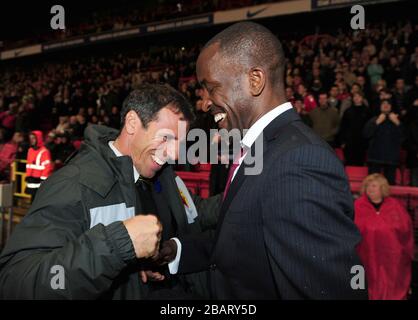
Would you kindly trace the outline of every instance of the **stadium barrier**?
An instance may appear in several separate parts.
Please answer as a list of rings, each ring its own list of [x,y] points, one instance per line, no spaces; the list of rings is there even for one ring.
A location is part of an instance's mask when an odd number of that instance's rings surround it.
[[[15,160],[11,165],[11,180],[13,184],[14,191],[13,192],[13,196],[19,198],[23,198],[30,199],[32,195],[30,195],[25,192],[26,188],[26,180],[25,182],[26,174],[26,165],[27,161],[25,160]]]

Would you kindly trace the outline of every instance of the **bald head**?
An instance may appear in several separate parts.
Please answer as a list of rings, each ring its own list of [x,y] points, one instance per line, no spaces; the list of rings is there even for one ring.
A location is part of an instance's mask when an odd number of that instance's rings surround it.
[[[258,24],[245,22],[232,25],[218,34],[207,43],[199,55],[196,65],[196,75],[204,89],[203,101],[204,109],[210,109],[220,128],[230,129],[237,128],[241,130],[250,128],[253,123],[273,108],[286,101],[284,86],[284,56],[280,42],[269,30]]]
[[[218,48],[218,54],[224,59],[237,68],[248,70],[255,67],[259,67],[265,70],[268,79],[272,87],[284,89],[284,85],[283,81],[284,77],[285,61],[283,50],[280,42],[274,34],[262,25],[251,22],[240,22],[229,27],[213,37],[211,40],[207,42],[203,49],[206,49],[211,46],[217,44]]]

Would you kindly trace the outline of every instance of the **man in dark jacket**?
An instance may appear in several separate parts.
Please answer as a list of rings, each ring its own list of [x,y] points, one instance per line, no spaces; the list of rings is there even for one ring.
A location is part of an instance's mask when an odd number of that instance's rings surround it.
[[[388,100],[383,100],[380,107],[381,115],[371,118],[364,127],[364,136],[370,141],[367,154],[367,159],[369,170],[369,174],[376,173],[381,173],[382,169],[385,176],[390,184],[395,184],[395,179],[396,169],[399,164],[402,139],[402,127],[398,114],[392,112],[392,103]]]
[[[406,116],[409,120],[406,126],[406,135],[405,148],[408,152],[407,160],[407,164],[411,171],[411,178],[410,185],[418,188],[418,99],[416,99],[413,104]]]
[[[157,152],[158,149],[173,159],[177,159],[177,144],[184,138],[177,129],[179,120],[189,122],[193,117],[186,99],[172,88],[160,85],[145,85],[131,93],[124,103],[121,116],[123,120],[121,131],[99,126],[89,126],[85,133],[85,142],[78,153],[69,163],[46,180],[39,192],[28,214],[16,228],[0,257],[0,297],[10,299],[132,299],[166,297],[173,293],[184,292],[188,279],[173,276],[156,285],[142,284],[139,273],[155,253],[160,239],[166,239],[183,232],[193,232],[212,224],[214,218],[194,219],[197,225],[189,224],[177,187],[174,173]],[[195,203],[198,210],[203,203]],[[209,208],[209,212],[216,212],[216,208]]]
[[[339,137],[344,152],[345,164],[351,166],[364,166],[365,158],[367,147],[367,141],[363,135],[363,128],[371,116],[370,109],[363,104],[363,96],[359,93],[353,93],[353,104],[344,113],[341,122]]]

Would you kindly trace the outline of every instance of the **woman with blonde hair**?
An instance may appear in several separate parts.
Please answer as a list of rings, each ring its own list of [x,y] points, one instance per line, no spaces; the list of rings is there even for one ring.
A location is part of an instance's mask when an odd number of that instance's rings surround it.
[[[357,247],[357,251],[364,265],[368,287],[369,299],[374,300],[395,300],[406,299],[410,287],[411,277],[411,266],[414,250],[414,243],[412,222],[408,213],[401,203],[390,195],[389,183],[383,175],[376,173],[368,176],[364,179],[361,191],[362,196],[355,201],[355,222],[359,229],[363,239]]]

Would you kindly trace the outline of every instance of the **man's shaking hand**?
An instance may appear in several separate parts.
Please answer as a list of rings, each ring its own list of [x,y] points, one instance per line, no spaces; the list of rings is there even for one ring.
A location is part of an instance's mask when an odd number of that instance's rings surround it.
[[[171,262],[175,259],[177,252],[177,243],[171,239],[166,241],[162,244],[159,252],[151,258],[151,263],[157,267],[163,266]],[[140,272],[141,280],[145,283],[148,281],[161,281],[166,278],[161,273],[148,270],[143,270]]]

